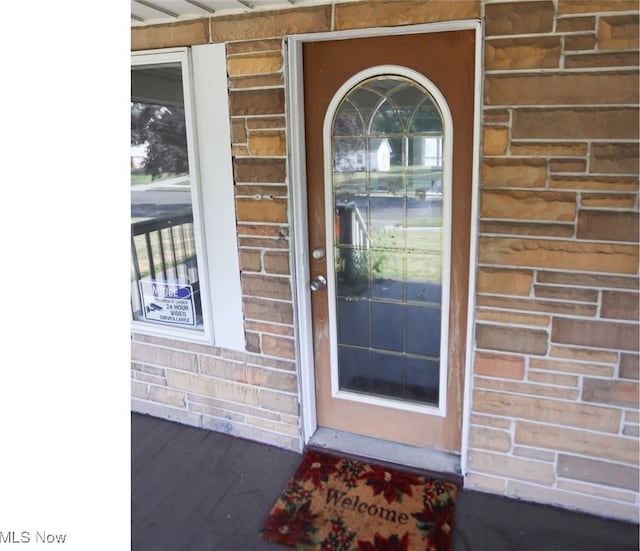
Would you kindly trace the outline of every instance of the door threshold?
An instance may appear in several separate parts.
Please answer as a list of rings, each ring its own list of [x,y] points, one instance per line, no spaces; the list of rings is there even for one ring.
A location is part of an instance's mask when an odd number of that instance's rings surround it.
[[[336,430],[323,427],[319,427],[309,441],[308,446],[317,450],[338,452],[369,460],[393,464],[399,466],[433,474],[453,475],[457,482],[462,483],[460,455],[448,452],[418,447]]]

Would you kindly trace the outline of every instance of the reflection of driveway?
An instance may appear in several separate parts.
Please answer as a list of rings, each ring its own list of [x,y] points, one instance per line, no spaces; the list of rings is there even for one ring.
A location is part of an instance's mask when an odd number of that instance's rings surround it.
[[[371,231],[390,226],[403,225],[405,202],[403,196],[371,196],[369,200],[371,210],[370,214],[371,218]],[[442,199],[437,198],[422,200],[410,197],[406,197],[407,220],[410,226],[412,220],[416,220],[422,218],[440,218],[442,215]],[[356,206],[366,221],[368,206],[366,197],[357,196],[352,198],[352,201]]]

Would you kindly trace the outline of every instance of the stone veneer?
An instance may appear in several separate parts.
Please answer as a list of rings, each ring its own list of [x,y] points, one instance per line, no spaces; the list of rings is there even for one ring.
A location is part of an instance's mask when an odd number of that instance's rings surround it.
[[[237,217],[247,350],[242,353],[134,333],[132,345],[133,410],[294,449],[300,448],[289,233],[283,35],[289,34],[482,18],[484,37],[482,133],[475,328],[467,487],[637,522],[639,501],[638,310],[638,3],[630,0],[442,1],[370,0],[232,16],[132,29],[132,50],[225,41],[227,49]]]

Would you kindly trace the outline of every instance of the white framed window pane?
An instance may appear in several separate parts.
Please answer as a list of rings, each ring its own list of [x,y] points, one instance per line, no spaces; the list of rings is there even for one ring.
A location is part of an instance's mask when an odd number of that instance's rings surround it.
[[[193,187],[195,180],[191,167],[187,126],[189,118],[185,108],[183,75],[185,65],[180,61],[166,61],[131,66],[131,291],[133,319],[151,324],[204,331],[202,285],[196,241],[197,221],[194,217]]]

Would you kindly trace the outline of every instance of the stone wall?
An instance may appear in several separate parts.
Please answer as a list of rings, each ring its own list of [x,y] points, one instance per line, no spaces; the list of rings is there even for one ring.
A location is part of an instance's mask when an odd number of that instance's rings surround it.
[[[638,456],[638,12],[634,2],[550,1],[494,3],[484,5],[485,34],[483,132],[475,351],[468,486],[530,500],[548,502],[624,518],[637,518]]]
[[[624,0],[462,1],[371,0],[234,16],[132,30],[133,50],[215,42],[227,43],[238,240],[241,262],[246,341],[244,353],[140,335],[133,335],[133,409],[298,450],[300,446],[290,252],[283,43],[286,34],[482,18],[484,36],[482,136],[475,328],[467,487],[627,519],[637,519],[638,511],[638,12],[637,2]]]

